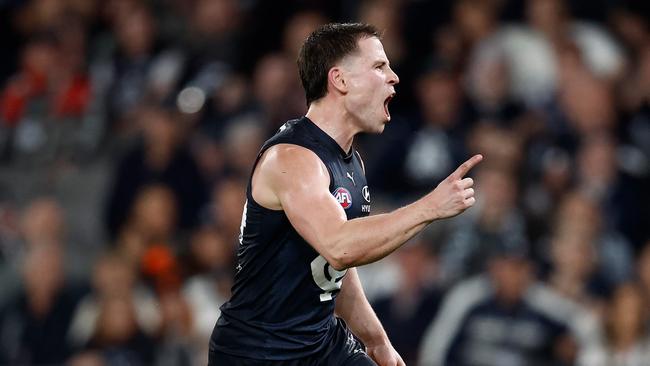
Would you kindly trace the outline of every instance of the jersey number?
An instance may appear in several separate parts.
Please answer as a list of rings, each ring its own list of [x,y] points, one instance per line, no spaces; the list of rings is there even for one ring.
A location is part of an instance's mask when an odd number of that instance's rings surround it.
[[[247,214],[247,199],[244,204],[242,215],[242,219],[241,221],[239,237],[238,238],[240,246],[238,252],[238,263],[236,269],[238,273],[242,268],[241,258],[239,258],[239,254],[241,253],[243,244],[243,239],[244,231],[246,226]]]
[[[311,269],[313,278],[315,282],[324,292],[320,294],[320,301],[323,302],[332,300],[332,293],[340,291],[343,278],[348,270],[338,271],[331,267],[324,257],[318,255],[311,263]]]

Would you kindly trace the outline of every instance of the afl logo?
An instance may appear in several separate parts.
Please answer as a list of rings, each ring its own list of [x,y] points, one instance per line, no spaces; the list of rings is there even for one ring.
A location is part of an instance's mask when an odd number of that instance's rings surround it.
[[[350,193],[346,188],[340,187],[333,192],[333,195],[345,210],[346,209],[350,208],[352,205],[352,198]]]

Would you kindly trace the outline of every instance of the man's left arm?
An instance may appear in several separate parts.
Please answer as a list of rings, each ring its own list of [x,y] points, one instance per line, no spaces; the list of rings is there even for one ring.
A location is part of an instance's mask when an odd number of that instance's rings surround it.
[[[343,280],[341,291],[337,297],[335,311],[338,316],[344,319],[350,329],[366,346],[366,351],[371,358],[381,366],[405,366],[404,362],[392,346],[384,329],[369,303],[363,291],[357,272],[356,268],[349,268]]]

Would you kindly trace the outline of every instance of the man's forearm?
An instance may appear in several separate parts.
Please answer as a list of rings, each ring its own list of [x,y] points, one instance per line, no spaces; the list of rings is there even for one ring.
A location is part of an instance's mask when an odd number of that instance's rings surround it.
[[[432,222],[435,216],[422,209],[423,203],[419,201],[401,208],[390,213],[371,216],[347,221],[341,227],[331,238],[332,242],[330,246],[336,254],[336,263],[330,263],[341,268],[350,268],[374,262],[383,258],[397,249],[411,238],[424,229],[428,224]]]

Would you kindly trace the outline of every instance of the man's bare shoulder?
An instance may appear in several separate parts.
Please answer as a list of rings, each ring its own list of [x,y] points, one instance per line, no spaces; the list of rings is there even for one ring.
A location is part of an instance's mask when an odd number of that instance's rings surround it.
[[[301,178],[316,178],[324,176],[330,179],[325,166],[319,157],[312,151],[302,146],[291,144],[279,144],[271,147],[266,151],[260,159],[257,170],[263,175],[273,178],[283,180]]]
[[[254,199],[261,205],[270,209],[282,209],[282,198],[292,194],[298,194],[302,191],[315,191],[322,187],[326,189],[329,185],[329,173],[320,158],[312,151],[302,146],[290,144],[279,144],[271,147],[262,154],[254,173],[252,183],[252,191]]]

